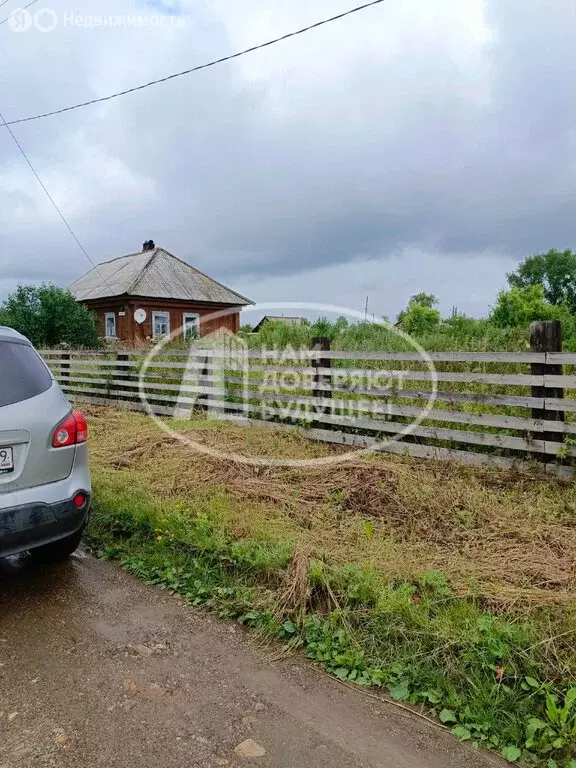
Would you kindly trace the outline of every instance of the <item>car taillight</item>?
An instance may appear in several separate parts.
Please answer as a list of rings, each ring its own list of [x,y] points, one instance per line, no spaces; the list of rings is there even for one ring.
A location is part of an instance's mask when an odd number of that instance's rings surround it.
[[[76,423],[76,443],[83,443],[87,441],[88,433],[88,426],[86,420],[84,416],[81,412],[77,411],[73,411],[73,415]]]
[[[83,414],[77,411],[73,411],[66,419],[58,425],[54,431],[52,442],[52,446],[56,448],[68,446],[86,442],[87,438],[87,423]]]

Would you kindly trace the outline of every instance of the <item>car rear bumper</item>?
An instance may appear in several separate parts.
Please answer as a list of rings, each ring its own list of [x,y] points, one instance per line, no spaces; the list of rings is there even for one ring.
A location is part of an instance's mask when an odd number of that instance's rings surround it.
[[[65,538],[81,529],[87,522],[90,504],[91,488],[86,444],[77,446],[72,471],[67,478],[48,484],[6,493],[0,493],[0,557],[8,556]],[[81,491],[87,498],[86,504],[79,510],[73,503],[74,496]]]
[[[75,506],[72,499],[54,504],[37,503],[0,510],[0,557],[8,556],[46,544],[68,536],[75,533],[84,526],[87,520],[89,511],[90,497],[84,489],[77,489],[87,494],[87,502],[80,510]]]

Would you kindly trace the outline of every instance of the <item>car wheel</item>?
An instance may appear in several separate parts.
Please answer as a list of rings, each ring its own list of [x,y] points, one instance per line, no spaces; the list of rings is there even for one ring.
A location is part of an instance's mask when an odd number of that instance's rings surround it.
[[[71,555],[78,547],[82,538],[83,528],[75,533],[57,541],[35,548],[30,553],[33,559],[42,562],[54,562],[65,559]]]

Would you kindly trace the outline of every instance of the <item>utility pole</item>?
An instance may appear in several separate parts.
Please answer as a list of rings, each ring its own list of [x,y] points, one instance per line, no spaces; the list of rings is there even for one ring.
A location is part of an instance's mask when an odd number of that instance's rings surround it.
[[[368,304],[369,298],[367,295],[365,303],[365,318],[364,322],[367,322],[368,308]]]

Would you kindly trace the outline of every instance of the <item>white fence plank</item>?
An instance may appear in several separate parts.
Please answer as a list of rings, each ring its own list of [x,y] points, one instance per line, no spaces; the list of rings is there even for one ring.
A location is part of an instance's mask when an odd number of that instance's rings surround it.
[[[576,375],[544,375],[544,386],[549,387],[557,387],[569,389],[576,388]]]
[[[576,411],[576,398],[566,397],[568,398],[545,398],[545,408],[549,410],[558,410],[568,412],[572,412]]]
[[[576,353],[558,352],[546,352],[546,363],[551,364],[563,364],[576,365]]]
[[[59,365],[70,366],[77,365],[108,368],[112,367],[117,368],[135,368],[139,369],[143,367],[141,361],[127,360],[106,360],[87,358],[78,359],[74,358],[68,359],[51,359],[46,361],[50,366]],[[177,362],[169,361],[161,361],[155,360],[147,365],[146,368],[157,369],[180,370],[184,370],[191,367],[201,369],[207,366],[203,361],[193,361],[181,360]]]
[[[528,408],[538,408],[543,409],[545,402],[544,398],[525,396],[490,395],[483,393],[468,393],[437,390],[434,399],[443,402],[477,405],[508,406]],[[330,390],[337,393],[352,392],[356,394],[375,395],[380,395],[387,398],[416,399],[428,400],[432,393],[432,389],[401,389],[397,390],[384,388],[360,389],[326,387],[326,391]],[[573,407],[576,411],[576,399]]]
[[[364,379],[378,381],[382,379],[397,381],[409,380],[420,381],[441,381],[467,383],[478,383],[499,385],[544,386],[546,377],[550,381],[567,377],[521,374],[488,374],[473,372],[433,372],[429,370],[424,371],[344,368],[315,368],[287,366],[263,366],[257,365],[249,367],[249,372],[258,372],[277,375],[312,377],[316,375],[330,376],[335,381],[349,378]],[[547,386],[562,386],[561,382],[545,385]]]
[[[115,389],[109,390],[92,388],[88,389],[77,387],[63,386],[64,394],[86,394],[87,398],[93,395],[100,395],[109,397],[107,402],[112,405],[116,404],[118,398],[128,401],[129,398],[133,398],[132,402],[141,402],[138,393],[133,393]],[[199,407],[205,403],[204,399],[200,402],[198,398],[189,398],[170,395],[150,393],[146,398],[147,401],[156,401],[172,403],[185,403],[193,407]],[[218,401],[217,407],[222,407],[227,404]],[[206,394],[210,394],[212,390],[208,390]],[[212,400],[210,404],[212,408]]]
[[[570,423],[509,416],[498,414],[475,413],[463,411],[456,411],[433,408],[427,411],[418,406],[404,406],[389,402],[381,406],[382,414],[405,417],[414,420],[419,418],[424,414],[424,421],[437,421],[529,432],[536,433],[547,431],[568,434],[576,434],[576,423]],[[267,402],[284,402],[299,406],[311,406],[310,412],[314,414],[320,410],[338,407],[338,400],[327,398],[318,398],[299,396],[280,395],[269,393],[258,393],[257,397]],[[354,405],[353,401],[339,401],[345,404]],[[363,407],[357,410],[368,410]],[[314,415],[315,420],[320,419]],[[301,411],[302,416],[306,413]]]
[[[472,363],[476,362],[487,363],[519,364],[546,363],[545,353],[534,353],[528,352],[524,353],[488,352],[483,353],[469,352],[430,352],[426,355],[434,362],[465,362]],[[422,362],[427,362],[419,352],[398,352],[392,351],[388,352],[374,351],[342,351],[333,349],[325,351],[312,351],[313,357],[309,359],[356,360],[381,361],[390,360]],[[271,353],[270,356],[273,360],[278,358],[278,353]],[[250,350],[249,357],[257,357],[256,355],[252,355]],[[300,351],[296,349],[296,356]]]
[[[300,348],[281,350],[263,350],[255,348],[246,348],[246,355],[252,359],[274,360],[297,359],[303,361],[319,359],[352,360],[368,360],[379,361],[388,360],[411,361],[422,361],[422,355],[416,351],[393,351],[339,350],[335,349],[323,351]],[[454,352],[428,352],[429,358],[435,362],[476,362],[509,364],[552,363],[567,363],[576,364],[576,354],[566,353],[502,352]],[[226,357],[230,352],[225,348],[195,347],[194,354],[212,357]],[[70,355],[75,358],[92,357],[110,358],[114,353],[108,351],[71,350]],[[163,349],[161,353],[163,357],[176,358],[188,357],[190,350]],[[68,351],[60,349],[39,350],[43,357],[61,358],[63,353]],[[136,354],[141,357],[148,351],[127,349],[121,351],[125,354]]]
[[[138,372],[126,371],[126,374],[120,371],[113,369],[98,370],[94,369],[80,369],[74,366],[68,370],[62,371],[53,371],[57,379],[68,380],[75,377],[79,374],[89,378],[85,381],[96,381],[98,377],[107,377],[105,381],[111,381],[115,375],[127,376],[123,379],[121,383],[131,386],[133,382],[138,382],[139,378]],[[177,373],[169,374],[159,371],[147,371],[144,377],[144,381],[155,380],[159,380],[160,384],[165,379],[174,382],[196,381],[200,380],[204,381],[223,382],[226,378],[224,374],[212,375],[208,375],[189,373],[175,374]],[[240,383],[244,379],[238,379]]]
[[[166,390],[169,392],[184,392],[209,395],[216,394],[225,396],[227,391],[223,388],[209,387],[204,387],[200,385],[153,383],[144,380],[143,387],[144,391],[153,390]],[[139,388],[139,381],[127,381],[123,379],[89,379],[71,376],[72,377],[63,377],[60,383],[63,387],[69,384],[85,383],[94,384],[105,384],[124,387],[127,390],[134,390],[134,394],[138,396]],[[131,394],[129,391],[124,393]],[[202,377],[204,381],[206,377]]]

